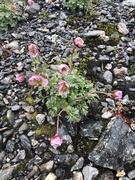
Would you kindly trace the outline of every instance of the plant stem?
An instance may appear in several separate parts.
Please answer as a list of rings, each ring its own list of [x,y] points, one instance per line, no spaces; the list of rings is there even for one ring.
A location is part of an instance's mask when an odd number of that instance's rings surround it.
[[[58,134],[59,125],[60,117],[62,112],[66,110],[62,110],[58,113],[57,120],[56,133],[56,137]]]
[[[76,47],[74,45],[73,50],[71,56],[70,62],[69,63],[70,71],[72,71],[73,59],[73,57],[75,50]]]
[[[93,91],[95,92],[88,93],[82,96],[78,97],[72,100],[79,100],[89,96],[96,93],[99,94],[103,94],[109,96],[113,95],[111,94],[113,93],[109,93],[98,91]]]

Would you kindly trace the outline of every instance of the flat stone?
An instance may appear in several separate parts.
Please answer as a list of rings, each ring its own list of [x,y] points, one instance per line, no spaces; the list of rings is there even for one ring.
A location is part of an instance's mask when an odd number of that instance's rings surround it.
[[[92,30],[94,31],[89,31],[86,33],[80,33],[79,36],[90,37],[96,37],[101,36],[105,36],[105,31],[99,30]]]

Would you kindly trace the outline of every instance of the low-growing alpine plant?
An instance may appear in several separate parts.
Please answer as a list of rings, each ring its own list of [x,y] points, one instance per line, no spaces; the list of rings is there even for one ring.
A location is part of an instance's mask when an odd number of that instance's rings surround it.
[[[9,28],[10,27],[16,27],[17,23],[21,20],[27,19],[28,15],[26,12],[27,8],[27,6],[32,6],[34,4],[34,0],[29,0],[25,2],[26,1],[20,0],[16,1],[8,0],[3,0],[1,4],[0,2],[0,30],[5,30]]]
[[[81,116],[86,116],[89,110],[91,102],[94,100],[97,93],[106,95],[111,97],[116,100],[122,98],[122,92],[118,90],[115,90],[110,93],[96,91],[96,88],[92,82],[82,75],[80,75],[77,68],[73,66],[74,55],[76,56],[78,48],[83,48],[84,41],[79,37],[74,40],[73,47],[73,53],[66,63],[57,64],[55,69],[51,69],[47,64],[41,65],[39,59],[40,59],[39,55],[39,51],[38,47],[34,44],[28,45],[28,53],[32,59],[34,67],[34,71],[30,78],[26,81],[30,86],[34,87],[36,92],[38,92],[38,96],[34,99],[36,103],[42,102],[47,110],[48,114],[52,117],[57,117],[57,130],[55,135],[50,140],[51,145],[56,148],[62,144],[62,139],[59,135],[58,131],[59,127],[59,122],[61,114],[64,112],[68,121],[74,123],[80,121]],[[16,74],[16,81],[22,82],[27,78],[22,74]]]

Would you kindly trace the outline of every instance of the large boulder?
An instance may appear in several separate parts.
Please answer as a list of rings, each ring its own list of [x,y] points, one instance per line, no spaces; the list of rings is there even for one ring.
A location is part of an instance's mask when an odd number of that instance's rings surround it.
[[[112,118],[112,119],[108,125],[107,128],[102,135],[97,145],[89,155],[89,160],[93,162],[93,163],[102,167],[103,167],[115,170],[119,170],[124,169],[124,165],[127,163],[131,163],[131,162],[135,161],[135,132],[133,132],[130,128],[119,115],[118,117]]]

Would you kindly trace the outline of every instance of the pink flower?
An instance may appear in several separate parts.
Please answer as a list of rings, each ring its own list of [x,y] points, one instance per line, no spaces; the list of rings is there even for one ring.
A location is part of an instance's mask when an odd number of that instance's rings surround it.
[[[37,56],[39,52],[38,51],[38,47],[36,45],[32,44],[28,46],[28,53],[30,56],[31,57],[36,57]]]
[[[28,0],[28,3],[31,7],[34,3],[34,0]]]
[[[77,37],[74,41],[75,46],[77,46],[79,48],[83,47],[84,41],[79,37]]]
[[[31,86],[39,86],[46,87],[48,83],[48,79],[43,77],[44,76],[38,75],[34,75],[30,78],[29,79],[28,81]]]
[[[60,64],[58,67],[58,72],[62,74],[63,75],[67,75],[69,70],[69,67],[65,64]]]
[[[122,91],[118,90],[113,90],[112,92],[112,96],[115,100],[123,98],[122,97]]]
[[[16,5],[12,4],[10,7],[10,10],[15,11],[16,9]]]
[[[69,93],[70,86],[69,83],[63,80],[59,82],[58,85],[58,89],[59,95],[63,95]]]
[[[50,143],[52,147],[56,149],[57,147],[61,146],[62,142],[63,142],[61,137],[57,135],[56,135],[50,139]]]
[[[25,78],[24,76],[20,74],[16,74],[15,77],[16,75],[16,80],[20,82],[22,82],[26,79]]]

